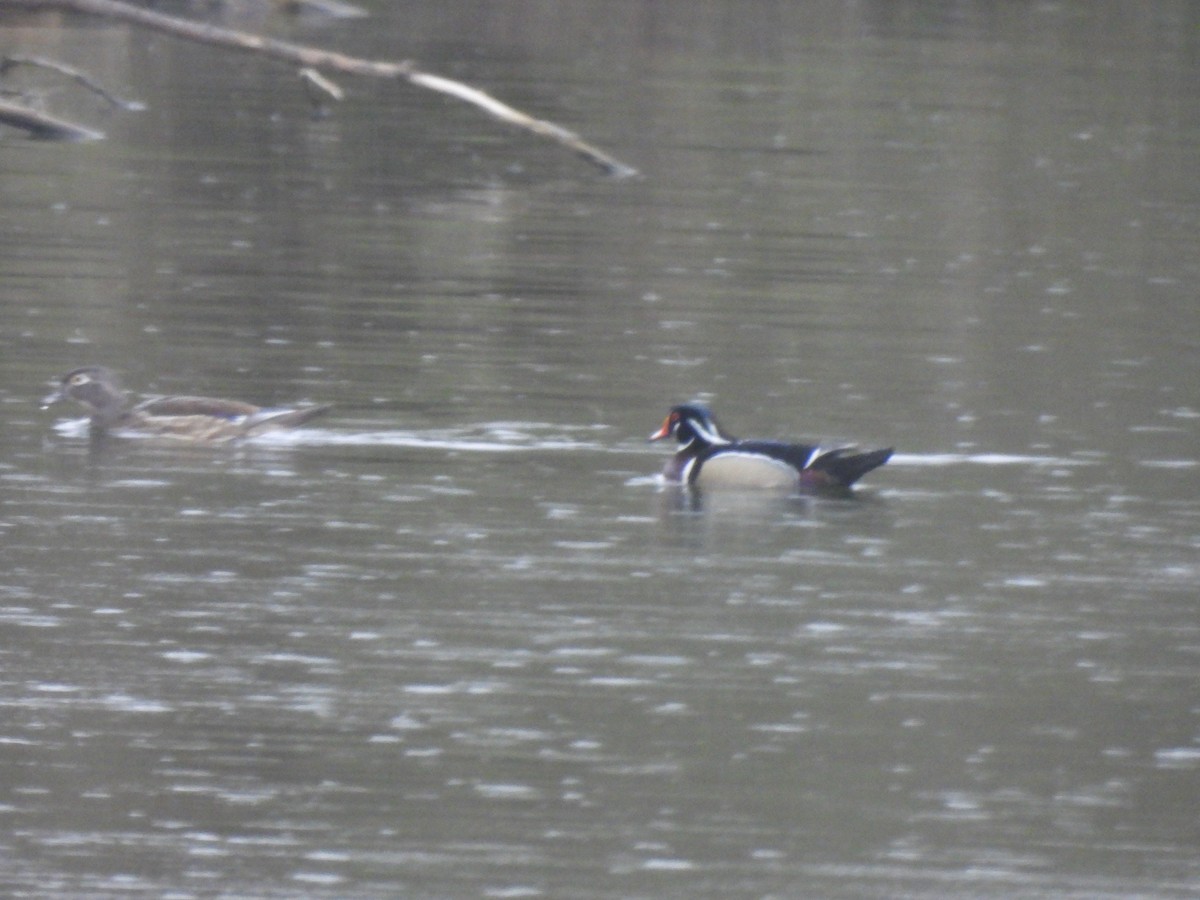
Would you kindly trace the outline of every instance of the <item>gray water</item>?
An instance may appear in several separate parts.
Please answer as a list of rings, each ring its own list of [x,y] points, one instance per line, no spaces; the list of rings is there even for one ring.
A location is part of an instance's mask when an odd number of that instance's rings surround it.
[[[1197,496],[1200,196],[1200,31],[1190,3],[517,3],[370,4],[370,19],[227,21],[370,57],[411,59],[572,129],[643,173],[638,179],[608,180],[569,154],[432,94],[343,78],[348,100],[317,120],[287,68],[116,27],[0,18],[0,46],[60,57],[149,108],[122,114],[36,75],[49,107],[106,131],[103,142],[64,146],[0,134],[0,887],[10,897],[1192,897],[1200,895],[1200,500]],[[686,497],[657,480],[667,449],[644,442],[673,401],[706,397],[733,431],[751,436],[845,438],[898,449],[851,500]],[[90,446],[74,408],[37,409],[50,377],[89,361],[112,365],[136,394],[203,393],[268,403],[335,402],[335,413],[294,434],[219,448],[176,448],[134,439]]]

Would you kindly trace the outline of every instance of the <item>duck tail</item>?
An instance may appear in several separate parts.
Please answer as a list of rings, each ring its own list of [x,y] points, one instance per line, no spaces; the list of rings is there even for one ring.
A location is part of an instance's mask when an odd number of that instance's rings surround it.
[[[870,471],[881,466],[888,461],[894,452],[893,447],[857,452],[852,448],[846,448],[824,454],[813,462],[811,466],[812,471],[822,473],[831,483],[848,488]]]

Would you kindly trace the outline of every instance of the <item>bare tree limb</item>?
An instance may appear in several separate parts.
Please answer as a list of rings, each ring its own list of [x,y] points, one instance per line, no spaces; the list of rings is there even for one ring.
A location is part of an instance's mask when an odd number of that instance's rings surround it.
[[[637,171],[584,141],[576,134],[554,123],[532,117],[478,89],[457,81],[420,71],[412,61],[374,61],[249,33],[172,17],[114,0],[7,0],[24,7],[66,10],[120,20],[177,37],[216,46],[258,54],[299,66],[351,75],[408,81],[412,85],[445,94],[472,105],[495,118],[566,147],[609,175],[628,178]]]

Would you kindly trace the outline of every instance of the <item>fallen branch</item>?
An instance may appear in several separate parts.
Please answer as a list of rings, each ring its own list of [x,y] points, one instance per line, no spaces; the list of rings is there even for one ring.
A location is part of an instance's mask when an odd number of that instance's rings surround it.
[[[97,140],[103,138],[103,134],[23,105],[0,100],[0,124],[19,128],[38,138],[58,140],[75,141]]]
[[[26,7],[67,10],[121,20],[176,37],[235,50],[255,53],[302,67],[358,76],[408,81],[415,86],[449,95],[480,109],[497,119],[558,143],[577,154],[609,175],[625,177],[637,174],[635,170],[586,142],[573,132],[551,122],[535,118],[479,90],[463,83],[420,71],[412,61],[374,61],[217,26],[180,19],[112,0],[7,0]]]
[[[281,8],[290,13],[297,14],[312,13],[331,18],[357,18],[369,15],[366,11],[356,6],[336,0],[276,0],[276,4]]]
[[[113,94],[85,73],[59,62],[38,56],[5,55],[0,60],[0,77],[6,74],[13,68],[22,65],[50,70],[76,81],[101,97],[112,106],[128,111],[140,111],[144,109],[144,105],[135,101],[127,101]]]

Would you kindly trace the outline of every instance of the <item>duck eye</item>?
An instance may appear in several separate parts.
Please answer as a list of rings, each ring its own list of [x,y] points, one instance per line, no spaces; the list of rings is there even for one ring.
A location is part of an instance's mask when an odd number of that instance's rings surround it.
[[[69,378],[69,384],[72,386],[77,386],[85,384],[90,381],[90,377],[85,373],[77,373]]]

